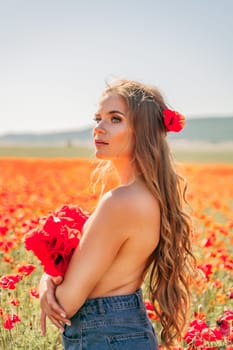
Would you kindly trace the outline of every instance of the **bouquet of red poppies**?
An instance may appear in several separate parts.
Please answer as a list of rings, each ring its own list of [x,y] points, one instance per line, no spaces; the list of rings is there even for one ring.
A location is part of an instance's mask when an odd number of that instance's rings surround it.
[[[27,250],[32,250],[35,255],[40,261],[44,268],[45,272],[52,276],[64,276],[70,261],[71,257],[81,238],[82,228],[89,216],[81,210],[78,206],[65,205],[52,212],[45,217],[41,217],[37,226],[26,234],[25,239],[25,246]]]

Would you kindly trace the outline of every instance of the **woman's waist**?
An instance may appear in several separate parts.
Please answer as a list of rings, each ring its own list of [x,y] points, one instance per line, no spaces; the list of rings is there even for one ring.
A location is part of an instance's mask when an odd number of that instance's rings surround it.
[[[79,315],[83,314],[87,315],[92,314],[98,315],[110,313],[118,311],[133,310],[133,309],[137,310],[141,309],[141,310],[145,311],[145,306],[143,301],[143,297],[141,287],[134,292],[127,294],[123,294],[108,296],[101,296],[87,299],[83,306],[78,310]]]
[[[136,290],[140,289],[143,281],[141,276],[134,276],[130,278],[130,276],[127,276],[127,278],[114,278],[114,276],[110,276],[110,278],[104,278],[98,282],[92,291],[87,298],[88,299],[98,298],[101,297],[105,297],[131,294],[135,292]]]

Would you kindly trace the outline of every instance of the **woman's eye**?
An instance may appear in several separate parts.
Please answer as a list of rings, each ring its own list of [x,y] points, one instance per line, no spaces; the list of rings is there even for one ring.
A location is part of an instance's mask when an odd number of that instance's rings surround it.
[[[113,123],[117,123],[121,122],[122,118],[118,116],[112,116],[111,120]]]
[[[94,117],[93,120],[98,124],[101,120],[102,119],[98,117]]]

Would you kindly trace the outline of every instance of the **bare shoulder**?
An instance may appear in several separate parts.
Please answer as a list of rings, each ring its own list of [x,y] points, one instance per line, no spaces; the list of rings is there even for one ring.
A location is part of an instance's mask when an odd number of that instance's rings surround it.
[[[134,221],[141,220],[147,220],[155,216],[159,218],[160,212],[158,201],[146,187],[145,185],[140,183],[141,184],[134,184],[127,186],[121,186],[105,194],[100,203],[100,208],[106,212],[111,216],[118,217],[127,217],[127,223],[131,217]]]

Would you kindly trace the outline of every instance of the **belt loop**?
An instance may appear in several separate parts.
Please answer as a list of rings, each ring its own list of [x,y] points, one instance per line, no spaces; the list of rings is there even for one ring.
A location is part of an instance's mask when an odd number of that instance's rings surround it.
[[[144,312],[145,307],[143,299],[142,290],[141,288],[137,290],[136,293],[137,298],[140,309],[141,310],[143,310]]]
[[[104,303],[103,305],[103,300],[101,299],[99,299],[98,302],[97,306],[98,304],[98,311],[100,314],[104,314],[105,312]]]

